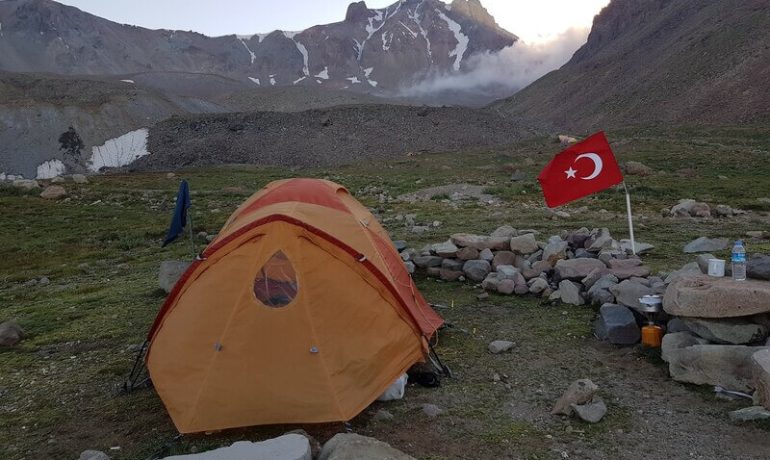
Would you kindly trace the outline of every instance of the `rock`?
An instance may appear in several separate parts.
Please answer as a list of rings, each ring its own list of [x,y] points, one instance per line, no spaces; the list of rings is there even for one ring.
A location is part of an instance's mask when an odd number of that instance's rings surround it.
[[[502,226],[496,229],[490,236],[493,237],[511,238],[518,235],[518,232],[513,227],[505,225],[507,226]]]
[[[416,225],[411,228],[411,233],[416,234],[422,234],[430,231],[432,227],[426,226],[420,226]]]
[[[606,303],[611,303],[615,302],[615,295],[609,290],[618,284],[618,279],[613,275],[609,274],[604,276],[594,283],[588,291],[587,293],[589,302],[595,305],[602,305]]]
[[[689,332],[689,330],[682,319],[678,318],[674,318],[669,320],[667,324],[666,330],[668,333],[685,332]]]
[[[745,234],[747,237],[755,239],[762,239],[766,237],[767,233],[764,231],[759,230],[756,230],[752,231],[747,231]]]
[[[504,295],[510,295],[514,293],[516,285],[513,279],[504,279],[500,280],[497,286],[497,292]]]
[[[479,253],[478,249],[466,247],[459,250],[457,254],[457,258],[463,261],[479,259]]]
[[[422,406],[422,410],[424,414],[431,418],[434,418],[440,415],[444,412],[442,409],[435,405],[431,404],[423,404]]]
[[[66,182],[64,178],[60,176],[55,176],[57,177],[54,177],[49,181],[53,184],[57,184]]]
[[[566,252],[568,248],[568,242],[566,241],[560,240],[558,241],[549,242],[543,250],[543,254],[542,258],[543,260],[555,263],[559,260],[566,259]]]
[[[614,304],[603,304],[600,309],[599,317],[596,322],[595,327],[596,336],[603,340],[608,340],[610,343],[618,345],[632,345],[638,343],[641,337],[640,329],[632,312],[627,308],[623,306]]]
[[[628,239],[621,239],[619,243],[620,245],[620,249],[627,254],[634,254],[633,249],[635,249],[635,255],[643,255],[648,253],[654,250],[655,246],[647,243],[641,242],[636,241],[633,248],[632,247],[631,241]]]
[[[529,287],[528,291],[533,294],[539,294],[545,290],[548,286],[548,282],[542,278],[532,278],[529,283],[528,282]]]
[[[497,267],[497,271],[498,275],[497,276],[499,281],[506,280],[514,280],[516,275],[519,271],[518,269],[510,265],[501,265]]]
[[[711,239],[706,237],[700,237],[684,246],[683,251],[685,253],[693,253],[719,251],[725,249],[729,246],[729,240],[724,238]]]
[[[650,176],[653,172],[652,168],[649,167],[640,162],[634,161],[629,161],[625,163],[624,168],[627,175]]]
[[[581,259],[558,260],[555,265],[554,270],[557,277],[562,280],[566,279],[576,281],[580,281],[593,273],[597,274],[607,269],[604,263],[596,259],[581,258]]]
[[[732,217],[734,214],[734,210],[730,206],[724,205],[717,205],[713,212],[714,216],[720,218]]]
[[[0,324],[0,346],[5,347],[13,347],[22,341],[26,336],[22,328],[14,321],[7,321]]]
[[[571,247],[578,248],[583,248],[585,242],[590,236],[590,231],[585,227],[583,227],[578,230],[569,233],[565,239]]]
[[[577,306],[585,304],[585,300],[580,296],[580,290],[578,286],[573,282],[568,280],[564,280],[559,283],[559,289],[558,289],[561,294],[561,301],[564,303]]]
[[[696,259],[696,262],[702,274],[707,274],[708,272],[709,259],[716,259],[717,257],[709,253],[699,254]]]
[[[611,248],[619,245],[611,236],[610,232],[607,228],[603,228],[592,233],[585,243],[585,248],[591,251],[599,251],[606,248]]]
[[[324,445],[317,460],[415,460],[414,458],[396,449],[385,443],[372,438],[350,433],[339,433],[334,436]]]
[[[497,340],[492,342],[488,345],[488,349],[490,353],[495,354],[500,354],[512,350],[516,344],[514,342],[502,340]]]
[[[39,183],[35,180],[17,179],[12,182],[13,186],[27,191],[36,189],[40,187]]]
[[[729,417],[732,422],[741,423],[745,422],[770,419],[770,410],[767,409],[761,406],[753,406],[729,412]]]
[[[517,255],[510,251],[499,251],[495,253],[492,261],[492,265],[493,269],[497,270],[497,267],[503,265],[515,266],[517,259]]]
[[[430,277],[437,278],[441,277],[441,273],[442,269],[439,267],[428,267],[426,270],[426,275]]]
[[[752,355],[759,350],[767,350],[763,347],[750,347],[739,345],[698,345],[672,350],[667,353],[669,365],[669,372],[674,380],[687,383],[717,385],[729,390],[748,392],[752,386]]]
[[[63,186],[55,185],[50,185],[41,192],[40,197],[44,199],[55,200],[63,198],[67,196],[67,193]]]
[[[410,275],[415,273],[416,271],[416,267],[414,263],[410,261],[405,261],[404,264],[407,270],[407,271]]]
[[[443,259],[442,257],[427,255],[429,256],[417,256],[413,258],[413,261],[417,267],[425,269],[431,267],[439,267],[442,265]]]
[[[224,447],[201,453],[166,457],[161,460],[232,460],[236,459],[261,460],[312,460],[312,453],[310,443],[307,437],[299,434],[286,434],[279,437],[260,442],[238,441],[227,447]]]
[[[95,450],[86,450],[82,452],[79,457],[79,460],[110,460],[110,457],[105,453],[101,451]]]
[[[489,299],[489,294],[486,292],[484,292],[476,296],[477,300],[479,300],[480,301]]]
[[[755,254],[748,260],[747,267],[747,275],[749,278],[765,280],[770,280],[770,256],[757,254]]]
[[[753,323],[743,319],[726,318],[718,319],[681,318],[688,329],[693,333],[711,342],[722,344],[730,344],[739,345],[760,342],[764,342],[768,335],[768,330],[767,326]]]
[[[494,259],[494,254],[490,249],[486,248],[486,249],[481,250],[479,254],[479,259],[484,260],[488,262],[492,262]]]
[[[439,276],[442,280],[451,282],[460,280],[464,278],[464,271],[458,271],[441,268],[439,271]]]
[[[539,248],[534,234],[525,234],[515,237],[511,238],[510,243],[510,250],[515,253],[526,255],[536,252]]]
[[[489,273],[481,283],[482,289],[496,291],[499,283],[498,274],[495,272],[492,273]]]
[[[759,403],[770,410],[770,348],[765,348],[754,353],[751,358],[753,385],[756,390],[756,397]]]
[[[509,243],[509,238],[503,237],[493,237],[461,233],[451,235],[451,241],[459,247],[471,247],[480,250],[486,249],[495,250],[499,250],[506,249]]]
[[[645,295],[653,295],[653,290],[649,287],[637,282],[629,280],[624,280],[619,284],[609,287],[609,291],[616,297],[616,303],[635,309],[639,309],[643,306],[637,300]]]
[[[392,241],[393,245],[397,251],[398,252],[400,253],[407,249],[408,245],[408,243],[404,240],[394,240],[396,241]]]
[[[177,281],[192,263],[184,261],[163,261],[160,266],[158,278],[159,287],[167,293],[170,293]]]
[[[716,278],[703,275],[681,277],[669,286],[663,298],[663,308],[669,315],[705,318],[721,318],[747,316],[763,313],[770,311],[770,283],[753,280],[735,282],[728,278]]]
[[[680,349],[699,344],[708,344],[707,340],[697,337],[689,332],[669,332],[663,336],[661,348],[661,358],[666,362],[670,361],[672,352]]]
[[[87,176],[86,176],[82,174],[73,174],[71,177],[74,183],[81,184],[85,184],[89,182]]]
[[[597,281],[603,277],[610,274],[608,269],[605,267],[601,268],[597,268],[588,273],[584,278],[580,281],[586,290],[590,290]],[[617,278],[613,276],[616,284],[617,282]]]
[[[667,284],[673,283],[675,281],[684,276],[691,275],[696,275],[701,274],[700,268],[696,262],[691,263],[687,264],[680,269],[668,275],[664,281]]]
[[[450,241],[445,241],[447,242],[435,244],[431,246],[431,252],[435,253],[438,256],[444,258],[452,258],[456,257],[459,248],[454,244]]]
[[[473,281],[480,282],[484,280],[491,270],[491,266],[489,262],[484,260],[469,260],[464,263],[463,270],[468,279]]]
[[[607,414],[607,407],[603,400],[599,397],[594,397],[591,402],[582,405],[574,404],[570,406],[581,420],[591,423],[597,423]]]
[[[284,433],[284,435],[295,434],[303,436],[307,439],[310,445],[311,449],[311,459],[317,458],[320,453],[322,447],[319,441],[302,429],[296,429]]]
[[[455,259],[443,259],[441,264],[441,268],[444,269],[454,271],[462,271],[464,263],[463,261]]]
[[[525,284],[515,284],[514,291],[515,294],[520,295],[524,295],[529,293],[529,287]]]
[[[671,208],[670,215],[676,217],[710,217],[711,215],[709,206],[705,203],[697,202],[691,199],[680,200],[680,203]]]
[[[573,382],[555,404],[551,412],[553,414],[572,415],[573,409],[572,404],[579,405],[586,404],[592,400],[595,392],[599,389],[590,379],[581,379]]]
[[[651,273],[650,267],[642,265],[642,260],[630,258],[622,260],[616,259],[609,260],[609,271],[620,280],[628,279],[634,277],[645,278]]]
[[[394,415],[388,411],[384,409],[379,409],[371,419],[375,422],[386,422],[390,421],[394,419]]]
[[[50,279],[47,277],[41,277],[38,281],[38,285],[43,286],[50,284]]]
[[[262,460],[312,460],[313,456],[308,438],[300,434],[291,433],[261,442],[238,441],[227,447],[223,447],[198,454],[178,455],[163,458],[162,460],[233,460],[237,459]]]

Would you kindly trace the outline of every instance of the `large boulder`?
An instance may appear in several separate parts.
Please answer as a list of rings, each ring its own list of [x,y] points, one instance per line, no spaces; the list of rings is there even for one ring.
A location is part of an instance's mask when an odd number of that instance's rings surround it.
[[[673,283],[675,281],[685,276],[690,275],[695,275],[702,274],[701,270],[697,262],[692,262],[685,265],[680,269],[673,272],[668,275],[664,281],[667,284]]]
[[[17,179],[12,182],[13,186],[27,191],[37,189],[41,186],[36,180],[22,179]]]
[[[649,267],[642,264],[641,260],[633,258],[628,259],[611,259],[608,264],[610,273],[616,276],[620,280],[636,277],[643,278],[649,276],[651,271]]]
[[[438,256],[424,255],[419,256],[415,256],[412,260],[417,267],[425,269],[432,267],[440,267],[444,259]]]
[[[16,345],[25,338],[25,333],[21,327],[14,321],[7,321],[0,324],[0,347],[11,347]]]
[[[451,241],[447,241],[443,243],[433,244],[431,247],[431,252],[442,258],[451,258],[456,257],[457,253],[460,249]]]
[[[667,354],[669,365],[669,371],[673,379],[682,382],[720,386],[726,389],[747,392],[754,386],[752,382],[752,355],[758,351],[767,349],[763,347],[751,347],[739,345],[693,345],[672,351]]]
[[[287,434],[279,437],[260,442],[238,441],[227,447],[224,447],[201,453],[166,457],[161,460],[312,460],[311,447],[308,438],[299,434]]]
[[[698,344],[707,344],[708,342],[704,339],[697,337],[689,332],[671,332],[664,335],[662,339],[661,352],[661,358],[667,363],[671,358],[671,354],[677,350]]]
[[[602,340],[608,340],[610,343],[618,345],[632,345],[638,343],[641,337],[640,329],[632,312],[626,307],[614,304],[604,304],[600,309],[599,317],[595,324],[595,331],[598,338]]]
[[[494,255],[492,262],[492,266],[496,271],[498,266],[502,266],[506,265],[515,266],[517,261],[517,257],[522,258],[511,251],[497,251]]]
[[[575,281],[580,281],[596,270],[606,270],[606,265],[597,259],[583,258],[578,259],[558,260],[554,268],[556,276],[560,279],[567,279]]]
[[[689,275],[680,277],[667,288],[663,300],[663,308],[668,314],[678,316],[708,318],[719,318],[748,316],[761,313],[770,312],[770,283],[752,280],[736,282],[726,277],[718,278],[701,275]]]
[[[44,199],[55,200],[63,198],[67,196],[67,193],[65,188],[61,186],[57,185],[50,185],[41,192],[40,197]]]
[[[550,241],[543,250],[543,254],[542,259],[543,260],[555,263],[559,260],[568,258],[566,252],[569,246],[567,241],[558,240],[556,241]]]
[[[613,275],[609,274],[602,277],[597,281],[593,283],[587,293],[589,302],[595,305],[602,305],[606,303],[612,303],[616,300],[614,295],[609,289],[618,285],[618,279]]]
[[[753,382],[758,400],[765,408],[770,409],[770,347],[763,350],[759,350],[752,355],[751,359]]]
[[[690,318],[681,318],[688,330],[701,337],[711,342],[722,344],[729,344],[740,345],[761,342],[763,343],[768,336],[768,327],[741,319],[732,318],[716,319]]]
[[[324,445],[317,460],[415,460],[414,458],[392,447],[388,444],[372,438],[350,433],[339,433],[332,438]]]
[[[580,294],[580,289],[579,285],[571,281],[567,280],[562,280],[559,284],[559,291],[561,294],[561,301],[564,303],[577,306],[586,304],[583,298]]]
[[[191,264],[191,262],[170,260],[172,261],[163,261],[160,266],[158,278],[159,287],[169,294],[178,280]]]

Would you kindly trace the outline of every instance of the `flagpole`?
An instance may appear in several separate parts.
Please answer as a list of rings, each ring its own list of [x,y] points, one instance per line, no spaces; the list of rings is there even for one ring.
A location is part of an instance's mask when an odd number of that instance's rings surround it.
[[[630,236],[632,252],[635,256],[636,255],[634,234],[632,216],[630,196],[628,189],[626,185],[625,181],[623,181],[623,185],[625,192],[627,208],[627,215],[629,227]]]

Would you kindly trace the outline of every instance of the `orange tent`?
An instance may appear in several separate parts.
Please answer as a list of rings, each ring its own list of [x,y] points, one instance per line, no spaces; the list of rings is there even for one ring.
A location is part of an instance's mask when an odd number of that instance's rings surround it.
[[[347,421],[356,416],[412,365],[425,359],[428,341],[443,322],[419,294],[387,234],[370,212],[337,183],[312,179],[295,179],[273,182],[244,202],[230,217],[218,235],[175,285],[150,330],[146,364],[154,385],[181,434],[263,424]]]

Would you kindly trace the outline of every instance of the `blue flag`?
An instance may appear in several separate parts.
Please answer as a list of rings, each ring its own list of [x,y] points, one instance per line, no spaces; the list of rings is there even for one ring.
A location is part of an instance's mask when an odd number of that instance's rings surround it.
[[[162,246],[164,247],[178,238],[182,234],[187,223],[187,214],[191,204],[188,182],[184,179],[180,184],[176,200],[176,205],[170,226],[166,237]]]

